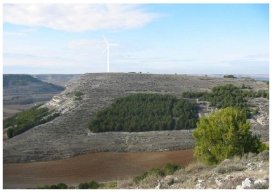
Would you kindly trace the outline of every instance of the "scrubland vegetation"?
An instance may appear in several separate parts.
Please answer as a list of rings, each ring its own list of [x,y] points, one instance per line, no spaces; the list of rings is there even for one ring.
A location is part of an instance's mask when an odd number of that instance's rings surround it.
[[[185,98],[197,98],[201,101],[208,101],[210,102],[210,106],[214,106],[218,108],[235,107],[245,112],[246,112],[247,118],[250,118],[251,114],[251,111],[247,102],[247,98],[251,97],[252,98],[262,97],[265,98],[269,99],[269,93],[266,91],[261,91],[255,92],[251,90],[242,90],[239,88],[231,84],[226,84],[228,85],[213,87],[211,92],[183,92],[182,96]]]

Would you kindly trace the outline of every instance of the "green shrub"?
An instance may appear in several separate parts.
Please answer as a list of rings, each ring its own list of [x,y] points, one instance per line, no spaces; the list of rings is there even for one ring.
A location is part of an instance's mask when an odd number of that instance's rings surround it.
[[[7,134],[8,138],[12,138],[13,136],[13,130],[14,129],[10,128],[7,130]]]
[[[75,96],[78,97],[83,96],[81,95],[85,95],[81,92],[76,92]]]
[[[96,181],[92,181],[88,184],[89,188],[90,189],[98,189],[99,185]]]
[[[79,189],[98,189],[99,188],[99,184],[95,181],[92,181],[88,183],[87,182],[83,183],[80,183],[79,185]]]
[[[88,187],[89,187],[87,182],[83,183],[80,183],[78,188],[81,189],[88,189]]]
[[[137,176],[134,178],[134,182],[137,184],[139,184],[139,182],[143,180],[147,177],[148,173],[149,172],[144,172],[146,173],[141,174],[143,175]]]
[[[134,178],[134,182],[137,184],[139,184],[141,180],[142,181],[148,177],[152,176],[157,178],[159,176],[163,176],[172,174],[177,171],[181,169],[182,168],[181,166],[169,163],[168,163],[163,170],[161,170],[157,168],[153,168],[147,172],[146,172],[141,175]]]
[[[106,188],[106,185],[102,183],[99,183],[99,187],[98,188],[102,189]]]
[[[68,186],[67,185],[63,183],[60,183],[57,185],[58,189],[68,189]]]
[[[258,113],[258,108],[257,108],[253,110],[252,113],[253,115],[257,115]]]
[[[172,164],[168,163],[165,167],[163,171],[165,175],[169,175],[172,174],[177,171],[181,169],[181,166],[179,165]]]
[[[75,100],[82,100],[82,97],[80,96],[85,95],[81,92],[76,92],[75,96]]]
[[[194,153],[195,157],[199,160],[209,165],[217,164],[226,159],[236,156],[241,156],[246,153],[252,152],[255,153],[259,153],[265,149],[265,145],[261,142],[259,137],[251,134],[250,128],[250,124],[251,123],[247,122],[246,115],[244,112],[234,108],[228,107],[229,108],[222,109],[218,111],[213,111],[207,116],[199,118],[199,122],[197,124],[197,129],[192,133],[196,143]]]
[[[52,185],[50,186],[46,185],[43,187],[37,187],[37,189],[68,189],[68,186],[67,185],[63,183],[59,183],[58,185]]]
[[[146,172],[141,175],[134,178],[134,182],[137,184],[139,184],[139,182],[145,179],[150,176],[154,176],[156,177],[160,176],[164,176],[164,172],[159,169],[155,168],[152,168],[150,171]]]
[[[117,182],[112,182],[114,183],[110,183],[108,186],[109,189],[112,189],[117,187]]]
[[[223,78],[238,78],[232,75],[224,75]]]

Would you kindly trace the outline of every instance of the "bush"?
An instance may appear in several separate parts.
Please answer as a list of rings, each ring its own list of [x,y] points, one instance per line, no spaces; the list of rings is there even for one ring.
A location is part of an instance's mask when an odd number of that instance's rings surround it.
[[[151,171],[146,172],[141,175],[134,178],[134,182],[137,184],[139,184],[139,182],[145,179],[150,176],[156,176],[154,177],[163,176],[165,175],[164,172],[157,168],[154,168],[150,170]]]
[[[77,92],[75,95],[75,100],[82,100],[81,96],[84,95],[82,92]]]
[[[80,183],[79,185],[79,189],[88,189],[88,183],[86,182],[84,183]]]
[[[67,185],[63,183],[60,183],[57,185],[58,189],[67,189],[69,187]]]
[[[236,156],[241,156],[246,153],[252,152],[254,153],[258,153],[264,150],[266,146],[261,142],[259,137],[251,134],[250,127],[250,123],[246,119],[246,115],[244,112],[234,108],[228,107],[229,108],[222,109],[218,111],[214,111],[209,114],[209,116],[200,118],[197,124],[197,129],[192,133],[196,143],[194,153],[195,157],[199,160],[209,165],[217,164],[226,159]]]
[[[246,169],[247,168],[243,165],[238,163],[231,160],[227,160],[229,161],[224,161],[219,164],[216,168],[215,170],[216,172],[221,174],[230,173],[234,171],[242,171]]]
[[[163,176],[172,174],[177,171],[181,169],[182,167],[180,165],[176,165],[174,164],[168,163],[163,170],[157,169],[159,168],[154,168],[149,171],[144,173],[141,175],[134,178],[134,182],[137,184],[141,183],[139,182],[141,181],[146,179],[146,178],[151,176],[154,177],[158,178],[158,176]]]
[[[92,181],[88,183],[87,182],[83,183],[80,183],[79,185],[79,189],[98,189],[99,188],[99,184],[95,181]]]
[[[108,186],[109,189],[112,189],[117,187],[117,182],[112,182],[114,183],[110,183]]]
[[[37,187],[37,189],[68,189],[68,186],[67,185],[63,183],[59,183],[58,185],[52,185],[50,186],[46,185],[43,187]]]
[[[166,165],[163,171],[165,175],[169,175],[172,174],[177,171],[181,169],[181,166],[180,165],[170,164],[170,163]]]
[[[200,162],[194,162],[196,163],[191,163],[187,166],[185,168],[185,172],[186,174],[193,173],[197,173],[201,171],[206,169],[207,167],[206,165]]]
[[[14,129],[10,128],[7,130],[7,134],[8,138],[12,138],[13,136],[13,130]]]
[[[79,96],[85,95],[81,92],[78,92],[74,95],[77,97],[81,97]]]
[[[232,75],[224,75],[223,78],[238,78]]]

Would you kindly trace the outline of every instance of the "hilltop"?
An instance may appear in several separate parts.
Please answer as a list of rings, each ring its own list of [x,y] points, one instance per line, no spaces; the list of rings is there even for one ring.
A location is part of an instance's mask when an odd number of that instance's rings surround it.
[[[177,98],[181,98],[183,92],[199,92],[205,91],[210,92],[214,86],[230,84],[241,87],[243,84],[255,91],[263,90],[268,91],[268,87],[266,83],[250,79],[229,79],[210,77],[179,75],[167,75],[124,73],[99,73],[95,74],[85,74],[66,87],[64,91],[55,96],[43,106],[62,114],[52,121],[42,125],[37,126],[22,134],[7,140],[3,142],[3,149],[4,163],[43,161],[62,159],[86,153],[107,151],[122,152],[161,151],[169,150],[190,149],[194,148],[194,141],[192,135],[192,130],[156,131],[131,133],[125,132],[116,132],[94,133],[90,132],[88,128],[88,124],[94,117],[98,111],[107,107],[112,103],[115,98],[122,97],[137,93],[153,93],[173,95]],[[250,120],[252,127],[251,129],[253,133],[261,135],[262,141],[269,141],[268,120],[268,99],[264,98],[255,98],[248,101],[251,105],[259,108],[259,113],[253,116]],[[201,115],[209,112],[214,109],[204,102],[198,102],[199,109],[198,113]],[[78,91],[83,93],[80,100],[76,100]]]

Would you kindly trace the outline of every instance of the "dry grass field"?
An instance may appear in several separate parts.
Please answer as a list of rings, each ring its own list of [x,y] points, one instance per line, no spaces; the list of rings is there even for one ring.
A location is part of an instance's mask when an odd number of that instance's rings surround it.
[[[57,184],[63,182],[68,185],[78,186],[79,183],[84,182],[89,182],[93,180],[100,182],[104,182],[116,180],[120,180],[139,175],[153,168],[163,168],[168,163],[172,163],[182,165],[186,165],[195,161],[193,154],[193,150],[181,150],[183,151],[161,152],[124,153],[106,152],[88,154],[57,161],[40,162],[13,164],[3,164],[3,189],[22,188],[35,188],[38,186]]]

